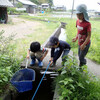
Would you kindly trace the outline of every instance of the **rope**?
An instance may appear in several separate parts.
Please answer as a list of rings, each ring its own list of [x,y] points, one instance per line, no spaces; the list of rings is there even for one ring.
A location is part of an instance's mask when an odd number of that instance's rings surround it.
[[[38,85],[38,86],[31,100],[34,100],[36,94],[41,84],[46,73],[49,67],[51,62],[50,61],[46,69],[44,74],[41,79],[39,84]]]

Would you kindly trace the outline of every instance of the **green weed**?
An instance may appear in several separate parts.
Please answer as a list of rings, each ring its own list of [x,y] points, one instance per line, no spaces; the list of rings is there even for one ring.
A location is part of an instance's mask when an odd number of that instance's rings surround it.
[[[20,61],[16,58],[15,59],[15,54],[14,49],[16,49],[12,46],[14,45],[11,45],[12,40],[13,36],[11,36],[7,37],[7,38],[3,36],[4,31],[0,32],[0,96],[8,87],[8,86],[10,79],[14,73],[18,70]]]
[[[60,96],[59,99],[60,100],[100,100],[100,80],[95,77],[92,76],[92,74],[88,73],[86,66],[84,66],[80,69],[75,62],[77,62],[73,60],[76,59],[70,56],[66,59],[67,61],[68,62],[63,62],[64,64],[63,68],[59,70],[61,73],[56,79],[57,84],[59,88],[58,87],[58,92]]]

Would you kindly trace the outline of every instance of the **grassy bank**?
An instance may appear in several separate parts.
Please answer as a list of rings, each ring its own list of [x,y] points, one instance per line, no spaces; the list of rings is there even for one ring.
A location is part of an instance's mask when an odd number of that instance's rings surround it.
[[[58,21],[58,23],[62,22],[66,22],[67,23],[66,30],[67,37],[67,41],[71,46],[73,51],[77,54],[78,50],[77,49],[78,47],[77,42],[75,43],[72,42],[72,38],[76,36],[77,32],[77,30],[75,26],[76,26],[76,19],[64,18],[58,18],[52,17],[54,18],[50,17],[37,17],[33,16],[35,17],[31,16],[32,17],[28,16],[23,16],[23,15],[20,17],[32,20],[39,20],[39,19],[51,21],[51,20],[54,21]],[[92,28],[91,42],[91,46],[87,55],[88,58],[100,64],[100,37],[99,39],[100,35],[100,27],[99,29],[100,25],[98,20],[100,20],[100,18],[96,18],[94,19],[90,19],[91,24]]]
[[[0,32],[0,47],[1,45],[0,52],[0,95],[5,92],[8,87],[7,87],[9,83],[9,81],[13,75],[18,69],[19,71],[20,64],[26,57],[28,48],[29,48],[31,42],[35,41],[39,41],[42,44],[47,40],[59,25],[59,23],[55,23],[49,22],[51,23],[45,22],[40,22],[41,24],[35,28],[36,29],[32,32],[34,33],[30,33],[23,38],[15,40],[14,41],[12,36],[12,38],[10,37],[7,38],[3,37],[3,32]],[[32,19],[28,19],[26,20],[30,20]],[[34,21],[33,19],[32,21]]]
[[[24,38],[16,40],[15,44],[17,48],[16,47],[16,52],[19,57],[21,55],[25,57],[26,55],[26,53],[29,47],[31,42],[36,41],[40,42],[41,44],[42,45],[51,35],[56,29],[57,28],[58,28],[60,24],[58,23],[48,22],[50,23],[47,22],[39,21],[41,24],[41,26],[37,26],[37,28],[33,31],[35,32],[31,33]],[[34,21],[32,18],[33,17],[27,16],[29,17],[22,17],[20,18],[25,18],[23,19]]]
[[[67,62],[64,62],[63,61],[64,65],[59,71],[61,72],[56,79],[56,84],[59,88],[58,89],[59,96],[59,100],[100,100],[100,79],[97,78],[89,72],[87,70],[86,66],[82,66],[80,69],[77,65],[77,63],[75,59],[76,58],[74,58],[70,56],[67,58]]]
[[[98,20],[93,20],[95,19],[91,20],[90,20],[92,28],[91,42],[91,46],[87,55],[88,58],[100,64],[100,27],[99,29],[100,25]],[[77,30],[75,26],[76,26],[76,20],[75,19],[71,20],[69,20],[71,19],[67,20],[68,25],[66,27],[66,32],[68,39],[67,37],[67,41],[71,46],[73,51],[77,54],[78,51],[77,50],[78,47],[77,42],[75,43],[72,42],[72,38],[76,36],[77,32]]]
[[[31,16],[25,15],[27,16],[23,15],[20,15],[21,19],[22,18],[33,20],[43,20],[50,21],[63,22],[61,21],[66,22],[66,18],[53,17],[47,16]]]

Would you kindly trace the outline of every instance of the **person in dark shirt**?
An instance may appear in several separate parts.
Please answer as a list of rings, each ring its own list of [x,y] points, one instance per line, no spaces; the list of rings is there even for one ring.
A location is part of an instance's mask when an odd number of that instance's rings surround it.
[[[52,36],[49,41],[49,44],[48,44],[51,49],[51,59],[48,61],[51,61],[51,66],[55,66],[56,62],[61,55],[62,53],[62,61],[66,60],[64,59],[65,57],[64,56],[68,55],[69,52],[71,48],[69,44],[66,42],[58,39],[57,37],[53,36]]]

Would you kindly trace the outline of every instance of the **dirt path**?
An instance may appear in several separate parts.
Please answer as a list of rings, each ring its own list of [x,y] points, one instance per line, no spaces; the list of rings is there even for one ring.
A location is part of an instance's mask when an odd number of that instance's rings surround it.
[[[98,64],[87,58],[86,57],[87,62],[88,70],[95,75],[100,78],[100,64]],[[78,56],[76,56],[76,57],[78,61]]]
[[[35,22],[31,21],[29,21],[19,18],[15,17],[13,18],[12,19],[12,23],[14,24],[1,24],[0,27],[0,33],[3,29],[5,31],[3,35],[6,36],[8,36],[12,34],[16,34],[15,39],[26,37],[24,36],[32,33],[33,33],[36,28],[40,25],[42,24],[38,22],[33,21]]]
[[[100,78],[100,64],[98,64],[94,62],[89,59],[87,59],[87,64],[88,68],[92,73]]]

